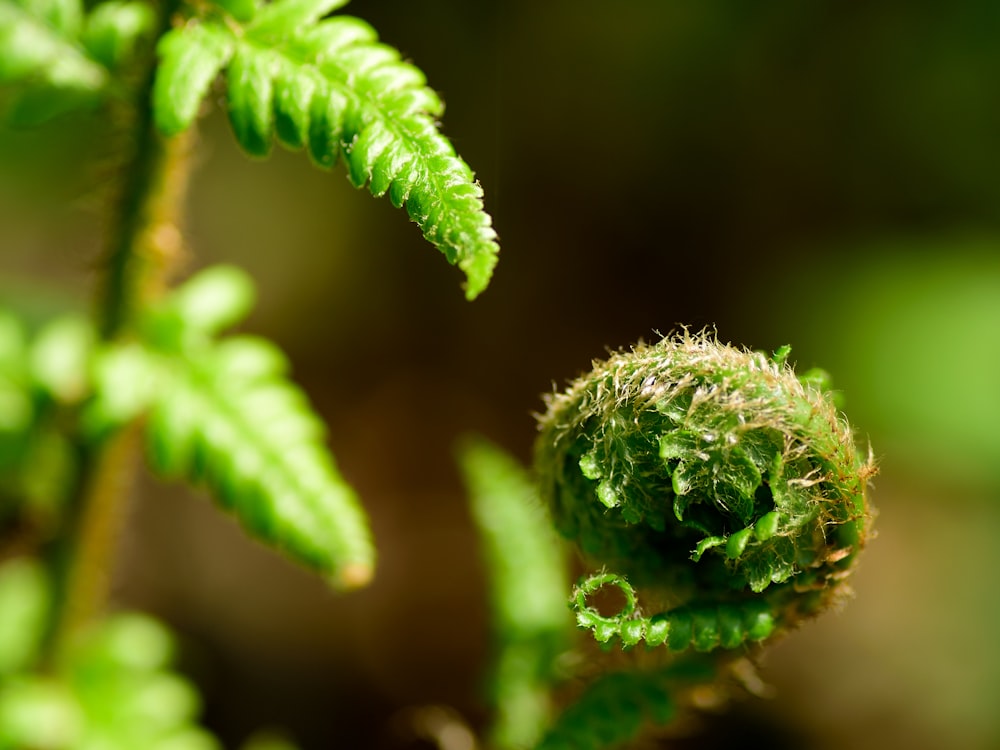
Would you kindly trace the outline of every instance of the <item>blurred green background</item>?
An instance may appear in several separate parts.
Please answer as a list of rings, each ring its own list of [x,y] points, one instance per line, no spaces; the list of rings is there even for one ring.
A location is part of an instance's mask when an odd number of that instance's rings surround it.
[[[189,665],[205,689],[208,721],[233,742],[262,724],[286,725],[306,747],[420,747],[407,735],[408,707],[452,705],[478,727],[485,719],[481,687],[488,646],[483,574],[451,451],[456,436],[474,429],[528,460],[542,393],[580,373],[607,351],[684,326],[715,326],[721,339],[768,350],[790,342],[798,366],[830,369],[863,444],[869,441],[882,469],[874,487],[878,535],[862,559],[854,602],[775,645],[761,670],[776,699],[743,701],[726,717],[706,721],[674,747],[732,746],[732,736],[789,748],[1000,748],[1000,587],[991,576],[1000,565],[1000,5],[993,2],[882,3],[630,0],[614,3],[357,0],[348,6],[421,67],[449,104],[443,127],[481,179],[504,249],[492,287],[475,303],[463,301],[457,271],[446,266],[399,210],[351,189],[341,171],[324,175],[301,155],[281,152],[261,164],[241,157],[218,110],[202,120],[188,219],[191,270],[218,261],[236,262],[257,276],[261,302],[247,329],[276,338],[330,426],[330,444],[371,515],[381,555],[376,584],[350,597],[334,597],[318,582],[250,542],[201,498],[147,481],[140,486],[116,584],[116,601],[162,615],[186,636]],[[0,131],[0,295],[41,311],[90,295],[100,238],[103,181],[113,172],[105,136],[89,118],[29,132]]]

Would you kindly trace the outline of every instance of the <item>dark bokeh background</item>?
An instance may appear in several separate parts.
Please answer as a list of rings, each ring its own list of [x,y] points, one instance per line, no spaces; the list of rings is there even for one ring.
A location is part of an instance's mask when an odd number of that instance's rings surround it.
[[[399,211],[350,188],[341,172],[324,175],[295,153],[252,164],[238,152],[219,111],[203,119],[188,222],[192,269],[223,260],[241,265],[258,278],[261,303],[245,329],[273,337],[290,353],[296,374],[330,424],[330,444],[371,515],[381,555],[378,581],[369,589],[344,598],[249,541],[201,497],[143,482],[125,547],[117,600],[164,615],[186,638],[189,665],[206,689],[208,720],[233,743],[261,724],[286,725],[306,747],[405,747],[406,707],[449,704],[479,727],[485,719],[480,689],[488,645],[482,569],[451,452],[458,434],[479,430],[527,460],[541,393],[584,370],[593,357],[679,326],[715,326],[722,339],[766,350],[790,342],[799,365],[831,369],[863,442],[870,439],[883,471],[877,481],[878,531],[856,579],[857,601],[774,646],[762,670],[777,699],[745,703],[705,732],[701,747],[730,727],[779,747],[964,749],[1000,747],[1000,594],[994,575],[1000,559],[1000,6],[992,2],[687,2],[636,0],[614,3],[357,0],[349,7],[423,68],[449,104],[443,127],[481,179],[504,249],[493,285],[472,305],[463,301],[458,278]],[[81,166],[85,155],[101,152],[102,134],[85,118],[68,141],[57,127],[29,133],[0,132],[0,293],[43,307],[88,294],[99,238],[100,171]]]

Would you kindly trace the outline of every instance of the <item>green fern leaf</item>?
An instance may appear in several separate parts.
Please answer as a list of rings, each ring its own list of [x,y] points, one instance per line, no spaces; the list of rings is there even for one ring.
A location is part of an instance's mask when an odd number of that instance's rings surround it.
[[[80,31],[84,11],[82,2],[78,0],[17,0],[19,4],[32,16],[63,35],[70,37],[76,36]]]
[[[304,394],[283,378],[284,358],[264,341],[238,336],[218,345],[214,350],[173,369],[156,394],[148,428],[150,464],[161,473],[207,485],[221,504],[233,512],[251,533],[328,576],[337,587],[354,587],[368,582],[373,566],[374,554],[366,523],[353,492],[341,478],[323,445],[323,426],[309,408]]]
[[[45,748],[53,750],[76,748],[187,750],[221,750],[221,743],[196,723],[202,701],[189,681],[173,669],[174,639],[171,633],[155,619],[135,613],[118,613],[82,631],[43,673],[20,673],[0,683],[0,748]]]
[[[341,478],[324,444],[324,425],[311,409],[304,393],[287,379],[288,361],[277,347],[263,340],[246,336],[216,339],[221,330],[238,322],[251,310],[254,292],[249,276],[235,268],[221,265],[197,274],[145,311],[136,325],[138,340],[101,346],[88,368],[94,392],[82,408],[82,424],[93,440],[138,421],[145,426],[148,462],[157,473],[206,487],[219,504],[233,513],[252,535],[327,576],[336,587],[348,588],[363,585],[372,575],[374,552],[366,520],[353,492]],[[0,387],[6,359],[17,360],[17,346],[11,345],[9,357],[0,346]],[[74,393],[80,389],[64,378],[52,381],[60,392]],[[58,363],[42,361],[48,373]]]
[[[603,675],[590,684],[576,702],[568,706],[537,747],[537,750],[599,750],[603,748],[620,747],[636,738],[647,724],[665,725],[676,715],[676,705],[671,695],[671,673],[665,669],[657,671],[614,672]]]
[[[87,92],[98,92],[106,82],[106,70],[88,58],[75,43],[73,32],[78,23],[70,19],[72,13],[53,4],[42,7],[42,3],[20,5],[10,0],[0,0],[0,83],[6,84],[23,82],[31,79],[44,82],[54,87],[74,89]]]
[[[215,4],[222,9],[238,22],[244,23],[248,22],[254,18],[258,9],[256,0],[215,0]]]
[[[285,0],[271,3],[258,11],[255,17],[253,26],[256,38],[262,41],[279,42],[306,26],[310,26],[323,17],[347,4],[348,0]]]
[[[95,7],[86,20],[81,39],[91,58],[99,62],[109,69],[116,68],[128,59],[138,40],[151,32],[155,24],[155,15],[151,7],[143,2],[120,2],[116,0],[108,0]]]
[[[273,57],[267,53],[251,54],[242,44],[237,50],[228,69],[227,86],[231,125],[239,143],[250,154],[261,158],[271,152],[273,117],[272,111],[273,83],[272,72],[275,67]]]
[[[443,108],[439,98],[426,85],[422,71],[400,60],[397,50],[377,42],[375,30],[357,19],[341,17],[328,19],[309,29],[289,36],[288,41],[272,47],[273,26],[258,27],[260,15],[240,42],[241,53],[258,62],[229,69],[230,114],[238,140],[250,154],[265,154],[274,133],[276,119],[293,125],[277,132],[286,145],[297,147],[305,133],[319,136],[309,147],[315,163],[327,167],[341,154],[345,160],[351,182],[359,188],[367,184],[375,197],[388,193],[395,207],[406,205],[409,216],[422,228],[424,236],[467,274],[467,295],[473,299],[488,284],[498,249],[489,217],[483,212],[482,193],[468,166],[456,155],[450,142],[439,131],[433,119]],[[320,127],[311,127],[308,118],[318,113]],[[265,95],[273,97],[273,114],[267,106]],[[303,106],[309,93],[315,101],[312,107]],[[287,82],[300,80],[309,83],[289,86]],[[272,82],[262,82],[261,77],[270,73]]]
[[[256,293],[251,278],[243,271],[233,266],[219,265],[204,270],[186,281],[153,309],[147,311],[142,324],[144,337],[157,348],[182,353],[203,345],[210,345],[212,339],[223,331],[244,319],[252,309]]]
[[[4,615],[0,620],[0,684],[7,675],[28,668],[38,655],[51,602],[51,592],[43,569],[34,561],[27,558],[17,558],[0,563],[0,610]]]
[[[0,0],[0,85],[14,86],[18,89],[6,118],[17,125],[33,125],[67,111],[91,105],[110,89],[111,76],[107,73],[128,59],[139,39],[150,31],[154,22],[153,10],[143,2],[121,2],[114,0],[101,4],[84,20],[82,5],[76,0]]]
[[[344,3],[339,0],[279,0],[258,10],[246,26],[208,18],[167,33],[159,48],[162,59],[154,96],[158,127],[168,136],[182,131],[194,121],[199,104],[217,73],[225,67],[228,108],[234,133],[241,147],[252,156],[267,156],[275,139],[291,149],[306,147],[316,165],[329,168],[343,157],[352,185],[367,186],[375,197],[387,194],[395,207],[403,207],[432,244],[467,275],[466,296],[474,299],[489,283],[499,248],[489,215],[483,210],[482,191],[469,167],[455,152],[451,142],[440,133],[435,119],[444,108],[419,69],[401,60],[398,50],[378,42],[376,31],[363,21],[348,17],[319,18]]]
[[[497,654],[493,682],[493,695],[497,716],[491,734],[494,746],[507,749],[532,747],[537,741],[548,722],[550,703],[549,693],[556,659],[569,646],[571,626],[564,600],[569,585],[563,553],[528,473],[517,461],[480,437],[464,441],[458,456],[470,497],[473,518],[479,530],[489,574]]]
[[[157,48],[160,60],[153,92],[154,117],[157,127],[167,136],[175,135],[187,129],[195,119],[200,105],[213,81],[232,56],[236,44],[232,34],[222,25],[213,23],[187,25],[170,31],[161,38]]]

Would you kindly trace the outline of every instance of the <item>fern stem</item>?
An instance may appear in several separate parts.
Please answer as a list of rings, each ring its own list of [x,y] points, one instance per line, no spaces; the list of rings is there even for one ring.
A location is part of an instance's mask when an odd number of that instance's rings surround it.
[[[131,152],[124,163],[99,282],[96,313],[102,338],[108,341],[126,337],[143,307],[161,294],[181,252],[180,234],[177,228],[187,182],[189,137],[165,139],[155,129],[150,101],[155,72],[154,50],[148,50],[131,98],[118,103],[122,133],[132,142]],[[106,602],[116,548],[125,521],[128,493],[139,447],[135,425],[99,441],[80,432],[76,440],[81,467],[68,506],[66,529],[52,553],[55,593],[47,650],[49,660],[58,659],[75,634],[100,614]],[[177,6],[176,0],[165,0],[159,6],[159,37],[168,29]]]
[[[112,561],[125,517],[125,504],[135,464],[136,436],[133,430],[127,430],[98,446],[82,446],[83,467],[79,479],[69,522],[72,529],[64,543],[55,552],[55,582],[54,610],[49,637],[48,657],[58,658],[76,633],[94,619],[102,610],[108,594]]]
[[[99,301],[100,328],[104,338],[113,339],[127,331],[138,310],[164,292],[166,280],[182,256],[182,245],[178,222],[187,185],[191,130],[172,138],[165,138],[155,128],[150,104],[153,76],[152,71],[137,100],[134,127],[135,149],[127,172],[122,181],[117,210],[117,224],[112,230],[108,249],[104,262],[104,279]]]

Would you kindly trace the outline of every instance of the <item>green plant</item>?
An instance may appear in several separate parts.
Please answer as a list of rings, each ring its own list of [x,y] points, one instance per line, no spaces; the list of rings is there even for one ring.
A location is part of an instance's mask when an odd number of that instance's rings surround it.
[[[661,589],[672,599],[698,602],[649,621],[636,616],[633,590],[613,573],[589,579],[578,588],[574,604],[579,624],[593,629],[601,642],[618,635],[627,647],[642,640],[676,650],[726,648],[767,637],[777,622],[794,620],[824,608],[838,593],[838,583],[854,563],[869,522],[864,489],[872,470],[867,460],[856,453],[849,427],[821,391],[829,377],[815,370],[798,378],[784,365],[787,347],[771,358],[722,345],[706,336],[682,336],[615,356],[550,401],[537,447],[541,489],[561,533],[577,542],[583,553],[645,585]],[[586,597],[604,584],[621,586],[629,605],[618,618],[604,618],[584,604]]]
[[[320,572],[337,588],[365,585],[374,570],[374,551],[364,514],[324,447],[324,428],[302,392],[288,380],[284,355],[269,342],[250,336],[219,337],[249,312],[255,292],[248,276],[234,267],[214,267],[169,290],[178,263],[180,218],[191,130],[216,81],[224,86],[228,115],[238,143],[250,156],[266,156],[275,140],[292,149],[304,149],[321,169],[343,162],[352,183],[403,208],[448,261],[465,271],[469,300],[486,288],[499,249],[474,176],[437,127],[443,104],[418,71],[357,18],[329,15],[343,0],[284,0],[264,5],[253,2],[103,2],[87,8],[78,0],[0,2],[0,75],[8,121],[29,127],[79,108],[99,108],[119,149],[120,175],[107,234],[95,317],[75,313],[36,325],[9,309],[0,314],[0,470],[3,474],[0,520],[4,525],[0,679],[0,747],[178,747],[209,747],[214,740],[193,727],[195,701],[187,685],[167,671],[168,636],[146,619],[103,619],[105,574],[121,516],[122,476],[142,443],[150,466],[160,475],[204,486],[251,534]],[[173,713],[151,718],[146,692],[162,689],[175,696]]]
[[[107,124],[120,170],[101,263],[95,314],[76,312],[40,320],[13,308],[0,315],[0,748],[213,748],[219,741],[197,726],[198,694],[171,666],[175,647],[168,629],[145,615],[107,612],[106,575],[122,520],[123,481],[141,450],[157,475],[203,487],[256,538],[315,570],[339,590],[363,586],[373,575],[376,554],[362,509],[325,447],[323,425],[288,375],[288,363],[278,347],[253,335],[223,335],[251,311],[253,280],[233,266],[210,267],[177,285],[181,213],[193,127],[211,92],[222,87],[233,134],[246,154],[265,157],[275,143],[304,151],[321,169],[344,163],[351,183],[404,208],[426,238],[464,272],[469,300],[486,289],[499,249],[474,176],[436,126],[443,105],[419,72],[359,19],[335,15],[343,0],[229,0],[147,3],[142,0],[0,0],[0,81],[7,120],[28,128],[78,109],[96,109]],[[839,592],[868,530],[864,489],[872,464],[855,454],[849,428],[834,411],[821,373],[795,378],[780,352],[772,359],[723,346],[710,338],[685,336],[616,356],[551,401],[538,442],[535,476],[479,438],[464,443],[459,455],[491,575],[496,650],[491,741],[498,748],[604,747],[633,738],[646,722],[664,723],[674,716],[690,686],[711,681],[750,646],[822,610]],[[568,595],[579,627],[592,630],[598,643],[653,650],[643,668],[619,663],[578,691],[580,673],[566,663],[574,635]],[[575,540],[599,573],[584,577],[570,597],[564,554],[550,528],[543,501],[561,534]],[[622,612],[605,616],[590,598],[610,586],[627,598]],[[257,738],[252,748],[286,747],[284,740]]]
[[[549,728],[520,726],[532,741],[500,743],[502,747],[599,748],[632,741],[648,726],[669,723],[692,688],[740,671],[762,642],[778,636],[844,598],[848,576],[868,536],[871,517],[865,489],[875,470],[870,456],[857,453],[849,426],[836,410],[827,373],[816,369],[797,376],[785,361],[791,349],[785,346],[771,357],[722,344],[711,336],[685,333],[613,355],[549,400],[535,445],[536,502],[544,502],[559,533],[574,542],[587,566],[600,570],[580,578],[570,600],[578,628],[590,631],[602,650],[642,648],[644,657],[595,677]],[[521,601],[530,601],[539,566],[532,560],[517,569]],[[624,603],[611,615],[593,600],[615,590]],[[527,524],[508,524],[502,535],[512,539]],[[534,631],[536,649],[545,643],[546,629]],[[508,504],[528,493],[509,491]],[[501,579],[497,588],[507,591],[511,584]],[[642,608],[633,584],[643,592]]]

